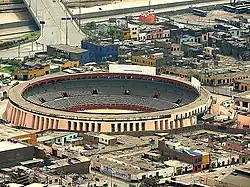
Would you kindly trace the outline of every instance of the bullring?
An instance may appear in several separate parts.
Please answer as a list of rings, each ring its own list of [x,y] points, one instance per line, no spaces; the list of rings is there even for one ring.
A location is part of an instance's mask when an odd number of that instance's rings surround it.
[[[208,92],[202,88],[198,90],[189,83],[182,80],[161,76],[155,76],[132,74],[110,73],[95,73],[91,74],[55,75],[49,75],[39,78],[17,85],[10,90],[9,95],[9,102],[5,114],[7,120],[15,126],[21,126],[29,128],[42,130],[51,129],[59,129],[83,131],[108,132],[139,131],[153,131],[179,128],[196,124],[198,115],[205,113],[209,108],[211,104],[211,98]],[[119,110],[119,113],[108,112],[110,110]],[[107,110],[105,112],[95,112],[99,109]]]

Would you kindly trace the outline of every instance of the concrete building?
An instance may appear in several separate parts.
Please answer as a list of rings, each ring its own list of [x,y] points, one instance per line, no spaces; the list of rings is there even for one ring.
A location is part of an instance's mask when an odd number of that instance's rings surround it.
[[[57,171],[56,172],[67,174],[65,173],[71,173],[86,174],[90,172],[90,165],[91,161],[87,157],[81,156],[82,157],[78,157],[63,159],[55,161],[51,162],[53,163],[47,168]]]
[[[100,134],[91,132],[87,133],[85,133],[82,135],[83,139],[83,141],[87,143],[96,145],[100,143],[100,144],[109,145],[113,146],[117,144],[117,139],[116,137],[104,134]]]
[[[43,64],[36,62],[38,63],[26,63],[20,68],[15,70],[14,77],[15,75],[15,79],[22,80],[27,80],[32,79],[32,78],[41,76],[45,75],[50,74],[50,65],[47,63]]]
[[[203,49],[204,54],[210,56],[214,56],[218,54],[219,54],[219,49],[218,48],[208,47],[204,47],[204,51]]]
[[[56,44],[54,45],[48,45],[47,48],[47,54],[54,57],[58,58],[62,58],[67,59],[71,61],[78,61],[82,64],[88,63],[89,61],[89,54],[88,50],[85,50],[80,48],[67,45],[63,44]]]
[[[108,42],[98,41],[100,42],[90,42],[82,40],[81,43],[81,48],[89,51],[89,60],[95,62],[115,61],[119,60],[118,59],[118,45],[115,45]]]
[[[250,112],[250,91],[245,92],[241,93],[240,93],[233,96],[234,104],[234,109],[240,112]]]
[[[189,150],[186,148],[181,146],[180,142],[178,142],[172,139],[168,140],[159,140],[158,143],[158,148],[160,152],[161,150],[162,155],[164,155],[169,157],[172,159],[177,160],[191,164],[193,164],[193,172],[198,172],[202,170],[202,154],[198,152]]]
[[[234,80],[233,84],[234,90],[241,91],[250,91],[250,79],[247,78],[249,77],[248,75],[246,79]]]
[[[26,129],[18,129],[11,127],[10,126],[1,124],[0,139],[6,139],[11,138],[16,139],[22,142],[27,143],[31,145],[35,146],[37,142],[36,134],[34,133],[29,133],[31,132],[24,130]]]
[[[133,40],[138,40],[139,36],[139,25],[132,24],[128,24],[128,28],[130,32],[130,38]]]
[[[163,26],[157,26],[152,28],[148,28],[142,31],[145,32],[146,32],[146,38],[149,40],[153,39],[168,38],[170,37],[170,32],[169,30],[165,30]]]
[[[178,161],[180,160],[167,160],[169,161],[165,161],[164,164],[168,166],[174,167],[175,175],[179,175],[191,172],[193,171],[193,165],[189,163]]]
[[[13,139],[8,139],[8,140],[0,142],[0,168],[11,167],[16,165],[20,163],[19,162],[25,161],[33,159],[34,147],[31,145],[29,145]]]
[[[246,113],[241,113],[237,114],[237,128],[244,129],[250,129],[250,113],[248,112]]]
[[[159,62],[159,60],[163,59],[164,55],[161,51],[160,53],[156,53],[148,55],[132,56],[132,59],[131,60],[132,64],[140,65],[149,66],[155,66],[153,67],[157,66],[157,62]]]
[[[76,138],[78,137],[78,133],[72,132],[53,132],[53,131],[51,132],[50,131],[43,133],[39,133],[38,135],[37,142],[40,143],[46,143],[55,144],[53,143],[64,144],[70,142],[71,140]]]
[[[24,63],[21,68],[16,69],[15,74],[14,72],[15,79],[22,80],[29,80],[33,78],[45,75],[52,73],[60,72],[66,69],[69,69],[75,67],[79,67],[79,62],[78,60],[74,61],[72,61],[64,59],[46,59],[42,61],[36,61],[36,58],[35,61],[29,61]]]

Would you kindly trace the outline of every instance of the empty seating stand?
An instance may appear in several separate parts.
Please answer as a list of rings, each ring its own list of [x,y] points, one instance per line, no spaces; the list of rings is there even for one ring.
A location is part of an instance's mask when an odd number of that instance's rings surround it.
[[[187,88],[165,83],[147,80],[128,79],[117,79],[85,79],[69,80],[54,84],[50,83],[44,84],[30,88],[29,90],[23,93],[23,97],[32,102],[46,107],[58,109],[65,109],[76,106],[113,105],[121,104],[122,105],[143,107],[147,108],[151,108],[154,110],[161,110],[174,108],[178,106],[175,102],[179,99],[182,100],[181,105],[184,105],[191,102],[197,98],[198,94],[187,89]],[[98,89],[98,95],[92,95],[92,89]],[[158,98],[151,98],[155,93],[159,93],[160,97]],[[124,95],[124,90],[129,90],[130,95]],[[63,97],[62,93],[67,92],[68,97]],[[42,103],[39,98],[42,98],[46,101]]]

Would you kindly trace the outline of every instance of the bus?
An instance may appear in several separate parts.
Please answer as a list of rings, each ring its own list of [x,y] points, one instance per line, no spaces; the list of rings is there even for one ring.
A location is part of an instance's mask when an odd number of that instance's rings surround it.
[[[239,7],[241,8],[236,8],[235,11],[236,14],[240,14],[245,13],[247,12],[247,8],[245,7]]]
[[[233,6],[228,5],[224,5],[223,8],[224,11],[226,11],[234,13],[236,8]]]
[[[202,10],[196,9],[192,9],[192,13],[195,15],[203,17],[206,17],[207,16],[207,12]]]
[[[215,21],[219,23],[224,23],[229,24],[229,20],[221,18],[215,18]]]

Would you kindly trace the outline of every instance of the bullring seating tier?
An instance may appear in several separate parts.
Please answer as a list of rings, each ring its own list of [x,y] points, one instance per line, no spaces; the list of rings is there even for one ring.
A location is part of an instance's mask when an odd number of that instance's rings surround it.
[[[54,84],[50,83],[44,84],[30,88],[27,91],[23,92],[23,97],[33,103],[47,107],[57,109],[66,109],[75,106],[111,104],[121,104],[148,107],[157,110],[163,110],[178,107],[174,102],[181,98],[182,101],[180,105],[187,104],[195,100],[200,95],[184,87],[170,84],[148,80],[130,79],[118,79],[114,78],[110,79],[106,78],[107,79],[87,79],[67,80]],[[98,95],[92,95],[91,93],[93,89],[97,89],[99,93]],[[159,99],[152,98],[155,93],[159,93],[160,95]],[[124,90],[129,90],[130,95],[124,95]],[[67,93],[70,97],[62,97],[63,92]],[[40,98],[42,98],[46,101],[42,103]]]

